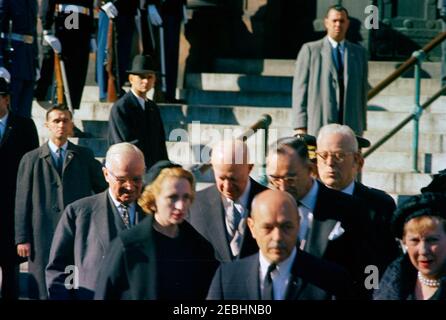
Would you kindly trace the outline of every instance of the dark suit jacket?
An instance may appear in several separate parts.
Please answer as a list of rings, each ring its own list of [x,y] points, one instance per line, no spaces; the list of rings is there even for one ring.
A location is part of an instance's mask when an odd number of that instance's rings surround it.
[[[188,220],[195,229],[212,244],[216,253],[216,258],[222,262],[234,260],[230,247],[230,243],[228,240],[225,221],[225,213],[220,193],[215,185],[196,193],[196,198],[191,208]],[[251,233],[248,227],[246,226],[244,237],[240,251],[239,258],[250,255],[258,251],[258,247],[256,242],[252,237]],[[250,213],[251,207],[251,203],[256,194],[268,189],[251,179],[251,187],[248,199],[248,210]]]
[[[401,251],[391,229],[391,219],[396,206],[392,197],[383,191],[368,187],[360,183],[356,182],[353,194],[356,197],[367,206],[369,214],[369,219],[372,224],[372,235],[375,243],[376,257],[380,274],[380,276],[383,275],[388,265],[400,255]]]
[[[287,289],[286,300],[330,300],[334,298],[352,298],[353,288],[353,284],[351,278],[345,270],[337,265],[323,260],[297,249],[297,253],[291,269],[291,278]],[[214,300],[261,300],[260,290],[259,267],[259,253],[238,260],[221,264],[215,275],[210,288],[207,299]]]
[[[159,299],[159,289],[160,281],[168,281],[161,286],[171,289],[170,297],[185,299],[201,299],[205,297],[214,273],[218,265],[211,245],[186,221],[179,225],[180,231],[176,244],[182,252],[178,252],[178,256],[172,253],[172,258],[181,260],[174,263],[178,268],[177,273],[180,273],[180,283],[170,283],[171,278],[160,279],[159,268],[157,263],[158,253],[166,249],[158,246],[154,236],[153,225],[153,215],[149,215],[137,226],[129,230],[123,231],[111,244],[98,279],[95,299],[122,299],[136,300]]]
[[[13,263],[16,259],[16,252],[14,238],[14,205],[16,190],[17,173],[20,161],[24,154],[38,147],[39,144],[37,131],[33,120],[14,115],[10,112],[8,117],[7,126],[0,142],[0,166],[1,170],[0,197],[1,210],[0,217],[0,262],[8,261]]]
[[[158,107],[154,102],[149,100],[145,107],[145,110],[142,109],[137,99],[130,90],[114,104],[110,113],[108,139],[110,145],[122,142],[128,142],[134,144],[144,153],[146,168],[150,168],[155,163],[160,160],[168,159],[167,150],[165,140],[165,133],[164,128]]]
[[[304,248],[305,251],[317,257],[323,258],[338,264],[348,270],[357,284],[359,288],[365,290],[363,285],[365,276],[364,270],[367,265],[376,265],[376,259],[374,254],[371,235],[368,229],[369,223],[367,210],[354,197],[332,189],[328,188],[318,181],[319,187],[315,209],[313,213],[313,223]],[[332,231],[339,221],[345,232],[336,238],[329,241],[329,236]]]
[[[20,163],[17,181],[17,191],[15,207],[15,244],[31,243],[31,255],[29,259],[29,270],[31,282],[38,287],[40,299],[45,299],[47,295],[45,280],[45,268],[47,264],[54,231],[65,207],[74,201],[105,190],[107,186],[102,172],[100,163],[95,159],[91,150],[87,148],[75,145],[69,142],[63,168],[62,177],[60,177],[54,165],[48,143],[24,155]],[[34,290],[30,291],[34,299]]]
[[[56,228],[52,242],[48,265],[46,269],[46,280],[50,299],[93,299],[97,275],[110,243],[117,235],[119,231],[126,228],[107,190],[99,194],[81,199],[67,206]],[[79,285],[78,290],[67,290],[64,285],[65,279],[70,275],[65,273],[65,268],[71,265],[78,267]],[[142,209],[137,205],[136,224],[142,219],[143,215]]]

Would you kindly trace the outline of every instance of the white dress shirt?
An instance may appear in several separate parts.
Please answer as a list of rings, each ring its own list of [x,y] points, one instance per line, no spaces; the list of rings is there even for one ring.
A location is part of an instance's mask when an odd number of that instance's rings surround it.
[[[289,257],[277,265],[275,270],[271,272],[271,276],[273,284],[274,300],[285,300],[286,296],[287,289],[291,274],[291,269],[295,259],[298,249],[294,248]],[[269,265],[271,264],[262,253],[260,250],[259,255],[259,261],[260,265],[259,272],[260,288],[260,292],[263,292],[264,285],[264,281],[266,276]]]
[[[327,36],[327,37],[332,48],[332,53],[333,61],[337,61],[335,62],[338,63],[337,58],[336,52],[338,44],[340,47],[341,58],[342,60],[342,65],[344,65],[344,60],[345,44],[345,40],[340,41],[342,42],[337,42],[329,36]]]
[[[128,212],[130,221],[130,225],[135,225],[136,206],[135,202],[130,203],[132,204],[126,205],[128,208]],[[121,202],[117,201],[111,192],[110,188],[108,191],[111,198],[116,208],[121,215],[122,215],[122,211]]]
[[[313,218],[313,213],[315,209],[317,199],[318,189],[318,183],[313,179],[313,184],[309,191],[300,201],[301,204],[298,206],[300,217],[301,215],[301,220],[299,232],[299,239],[301,240],[301,244],[300,248],[302,249],[308,236],[312,224]]]
[[[130,89],[130,90],[132,93],[137,99],[139,103],[143,110],[145,110],[145,105],[146,99],[143,98],[137,95],[133,90],[134,89]]]
[[[222,197],[223,207],[224,205],[225,215],[226,229],[229,235],[231,231],[229,224],[227,220],[228,213],[227,212],[232,209],[232,203],[234,203],[234,205],[241,215],[241,221],[246,222],[246,219],[248,215],[248,201],[251,184],[250,179],[248,179],[248,182],[242,195],[235,201],[232,200],[224,197]]]

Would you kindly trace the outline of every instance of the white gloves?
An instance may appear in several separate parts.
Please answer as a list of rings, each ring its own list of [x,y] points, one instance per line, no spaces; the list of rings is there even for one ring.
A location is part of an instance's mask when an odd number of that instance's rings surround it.
[[[110,19],[112,19],[118,16],[118,11],[114,4],[111,2],[107,2],[109,3],[104,4],[101,8],[107,15]]]
[[[45,33],[45,31],[44,30],[44,35],[43,37],[45,42],[49,44],[54,51],[58,54],[61,53],[62,47],[60,42],[58,38],[53,35],[49,34],[50,33]]]
[[[97,50],[97,45],[96,40],[95,38],[91,38],[90,41],[90,53],[95,53]]]
[[[149,5],[148,8],[148,13],[151,24],[155,26],[159,26],[162,25],[163,22],[161,17],[158,12],[155,5]]]
[[[187,24],[188,20],[188,17],[186,5],[183,5],[183,23],[186,24]]]
[[[11,76],[9,72],[6,68],[2,67],[0,67],[0,78],[4,78],[8,84],[9,82],[10,84]]]
[[[35,82],[36,82],[40,79],[41,75],[40,69],[38,68],[36,68]]]

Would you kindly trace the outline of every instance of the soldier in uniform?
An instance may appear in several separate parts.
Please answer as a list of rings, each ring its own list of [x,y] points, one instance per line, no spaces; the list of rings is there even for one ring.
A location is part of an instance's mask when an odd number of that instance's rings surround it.
[[[37,0],[0,0],[0,26],[1,30],[0,49],[0,76],[11,82],[10,84],[11,96],[11,110],[18,115],[29,118],[31,117],[31,110],[35,80],[38,73],[38,52],[36,38],[37,9],[38,7]]]
[[[48,43],[56,53],[61,53],[65,66],[69,91],[72,105],[74,109],[79,109],[84,85],[86,79],[91,42],[94,29],[93,0],[42,0],[41,15],[44,42]]]

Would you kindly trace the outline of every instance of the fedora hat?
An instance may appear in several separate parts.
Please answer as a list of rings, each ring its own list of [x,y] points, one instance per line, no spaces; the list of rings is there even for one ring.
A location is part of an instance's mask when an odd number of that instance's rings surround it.
[[[129,74],[139,74],[156,73],[157,69],[154,61],[151,56],[147,55],[136,55],[133,60],[131,70],[126,71]]]
[[[5,79],[4,78],[0,78],[0,95],[9,95],[10,93],[9,85]]]

